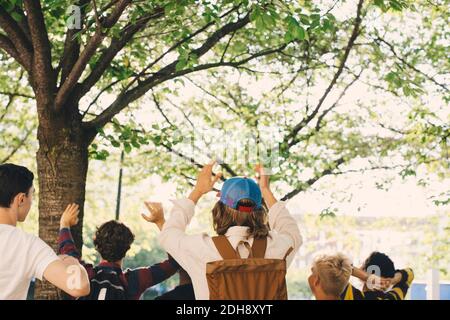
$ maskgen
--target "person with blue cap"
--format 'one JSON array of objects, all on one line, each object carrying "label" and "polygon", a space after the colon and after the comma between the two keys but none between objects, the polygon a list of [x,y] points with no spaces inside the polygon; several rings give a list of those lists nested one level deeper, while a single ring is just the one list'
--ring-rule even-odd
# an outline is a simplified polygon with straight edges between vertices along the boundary
[{"label": "person with blue cap", "polygon": [[[302,238],[296,221],[290,214],[283,201],[277,201],[270,189],[269,182],[269,176],[265,174],[263,169],[259,164],[256,168],[258,183],[248,177],[234,177],[226,180],[218,194],[220,198],[212,209],[213,227],[218,235],[225,236],[231,245],[242,258],[250,255],[251,247],[255,239],[265,238],[266,244],[264,259],[286,259],[287,266],[289,266],[302,243]],[[186,229],[194,215],[196,205],[200,198],[214,189],[214,185],[222,178],[221,173],[213,174],[213,168],[215,161],[203,167],[198,176],[195,187],[187,198],[173,201],[174,205],[170,217],[166,222],[159,236],[159,243],[182,267],[191,277],[195,294],[196,300],[209,300],[210,294],[206,274],[206,267],[208,262],[216,261],[223,259],[216,247],[213,237],[205,234],[187,235]]]}]

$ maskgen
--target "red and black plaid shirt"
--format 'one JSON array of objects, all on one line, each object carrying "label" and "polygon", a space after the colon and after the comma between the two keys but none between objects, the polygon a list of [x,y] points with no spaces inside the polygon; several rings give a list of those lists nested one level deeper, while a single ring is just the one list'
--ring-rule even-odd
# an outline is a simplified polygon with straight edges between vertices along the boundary
[{"label": "red and black plaid shirt", "polygon": [[[118,264],[105,261],[102,261],[96,268],[114,269],[118,273],[122,283],[130,300],[138,300],[144,291],[150,287],[159,283],[167,279],[176,273],[180,267],[176,261],[169,255],[169,258],[163,262],[155,264],[151,266],[134,269],[126,269],[124,272]],[[85,268],[88,274],[90,281],[95,275],[94,266],[83,261],[79,252],[75,245],[69,228],[64,228],[60,230],[58,241],[59,247],[58,253],[71,256],[78,259]]]}]

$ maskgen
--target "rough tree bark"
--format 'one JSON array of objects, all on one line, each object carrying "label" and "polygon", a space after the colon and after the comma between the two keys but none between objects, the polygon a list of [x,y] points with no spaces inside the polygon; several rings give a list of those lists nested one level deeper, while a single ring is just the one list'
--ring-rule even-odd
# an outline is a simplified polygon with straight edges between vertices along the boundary
[{"label": "rough tree bark", "polygon": [[[73,233],[77,247],[81,250],[82,244],[83,205],[85,200],[85,190],[88,165],[88,147],[95,135],[93,132],[89,133],[83,127],[77,105],[66,105],[62,112],[53,112],[54,108],[41,108],[38,100],[39,120],[38,134],[39,148],[37,155],[37,162],[39,182],[39,236],[57,251],[57,239],[59,227],[59,219],[67,204],[74,202],[80,204],[80,220]],[[57,299],[62,298],[62,294],[46,281],[37,285],[36,296],[40,299]]]}]

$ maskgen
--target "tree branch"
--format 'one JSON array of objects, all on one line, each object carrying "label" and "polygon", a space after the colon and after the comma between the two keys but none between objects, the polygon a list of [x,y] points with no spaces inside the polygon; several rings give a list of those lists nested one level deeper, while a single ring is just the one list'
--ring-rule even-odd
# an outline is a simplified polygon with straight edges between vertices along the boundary
[{"label": "tree branch", "polygon": [[33,50],[32,45],[29,41],[27,37],[17,23],[8,13],[4,8],[0,6],[0,26],[6,33],[8,37],[1,35],[0,44],[2,48],[22,65],[28,72],[31,70]]},{"label": "tree branch", "polygon": [[[226,62],[222,63],[218,62],[200,65],[197,66],[190,69],[186,69],[167,75],[156,80],[151,85],[147,83],[139,85],[139,91],[132,90],[121,94],[118,99],[114,102],[105,110],[93,120],[85,123],[86,128],[98,127],[102,127],[130,103],[141,97],[146,91],[159,84],[165,81],[197,71],[205,70],[222,66],[236,67],[236,68],[242,64],[246,63],[255,58],[275,53],[280,51],[286,47],[286,43],[279,48],[261,51],[255,54],[250,57],[237,62]],[[141,90],[145,90],[142,94]]]},{"label": "tree branch", "polygon": [[14,92],[0,91],[0,94],[8,96],[8,101],[4,109],[4,111],[0,117],[0,122],[3,121],[3,120],[8,112],[8,110],[14,101],[16,97],[21,97],[29,99],[34,99],[34,97],[29,95],[18,92],[20,85],[20,83],[23,77],[25,71],[21,69],[19,77],[17,81],[15,81],[15,85]]},{"label": "tree branch", "polygon": [[339,96],[333,104],[328,108],[319,116],[316,124],[315,129],[316,132],[320,130],[322,121],[328,113],[338,106],[339,103],[346,94],[348,90],[352,85],[358,81],[362,74],[364,70],[363,68],[359,73],[360,74],[355,75],[354,79],[345,86],[345,87]]},{"label": "tree branch", "polygon": [[[231,65],[234,63],[223,64],[225,63],[217,63],[201,65],[190,69],[176,71],[177,59],[145,80],[139,83],[135,88],[122,92],[114,102],[95,119],[85,124],[89,127],[101,127],[105,124],[130,103],[141,97],[149,90],[156,85],[173,78],[193,72],[223,65]],[[198,57],[203,55],[224,37],[228,34],[243,27],[250,22],[248,13],[244,18],[238,20],[238,21],[229,23],[213,33],[200,47],[190,52]]]},{"label": "tree branch", "polygon": [[446,85],[442,84],[437,81],[432,77],[425,73],[406,61],[404,58],[398,55],[393,45],[384,39],[380,37],[376,37],[378,41],[383,43],[388,46],[388,47],[395,57],[405,65],[409,67],[409,68],[422,75],[430,81],[436,85],[442,88],[446,91],[448,92],[449,90]]},{"label": "tree branch", "polygon": [[30,29],[33,49],[32,74],[35,89],[37,93],[37,98],[41,98],[39,96],[43,92],[43,97],[51,92],[55,84],[54,73],[51,63],[52,58],[51,49],[40,1],[36,0],[24,0],[24,6],[27,14],[27,18]]},{"label": "tree branch", "polygon": [[289,200],[301,192],[306,190],[315,183],[321,178],[327,175],[333,174],[333,171],[345,162],[344,158],[342,157],[338,159],[334,161],[333,160],[332,166],[324,170],[312,178],[303,183],[300,184],[300,186],[288,193],[284,195],[281,199],[283,201]]},{"label": "tree branch", "polygon": [[11,150],[9,154],[3,158],[0,162],[0,164],[7,162],[10,158],[14,156],[17,152],[25,143],[28,138],[34,129],[33,127],[26,132],[26,134],[13,149],[14,150]]},{"label": "tree branch", "polygon": [[72,69],[78,58],[80,53],[80,40],[76,37],[78,32],[82,30],[83,26],[82,24],[85,18],[86,11],[85,10],[86,6],[91,0],[80,0],[77,5],[80,7],[81,13],[81,22],[80,29],[74,28],[68,28],[66,32],[64,47],[63,53],[59,64],[61,68],[61,74],[60,85],[64,82],[67,77]]},{"label": "tree branch", "polygon": [[[203,165],[197,162],[194,158],[187,156],[180,152],[167,145],[168,144],[161,143],[161,147],[162,146],[170,152],[178,156],[179,157],[184,159],[190,162],[196,166],[197,168],[202,169],[203,167]],[[220,179],[223,181],[227,180],[222,176]],[[213,177],[214,176],[217,174],[213,173]]]},{"label": "tree branch", "polygon": [[[188,36],[178,41],[169,48],[161,55],[148,65],[136,75],[134,79],[128,84],[124,91],[125,91],[132,87],[137,80],[139,82],[141,77],[143,77],[147,74],[147,70],[148,70],[154,66],[160,61],[168,54],[180,46],[184,43],[192,39],[209,28],[210,26],[214,25],[214,21],[208,23],[199,29]],[[220,16],[221,19],[225,17],[233,12],[238,9],[240,5],[234,7],[227,12]],[[156,73],[150,73],[153,75]]]},{"label": "tree branch", "polygon": [[17,92],[0,91],[0,95],[4,95],[12,97],[21,97],[30,99],[34,99],[35,97],[35,96],[23,93]]},{"label": "tree branch", "polygon": [[96,96],[90,103],[86,109],[83,113],[82,118],[83,118],[88,114],[90,109],[98,100],[102,94],[117,84],[122,81],[122,79],[118,79],[110,83],[102,89],[99,92]]},{"label": "tree branch", "polygon": [[[194,187],[195,185],[196,184],[191,181],[194,181],[195,183],[196,179],[196,178],[191,177],[187,175],[182,172],[179,174],[181,175],[187,179],[188,180],[187,182],[190,186]],[[216,192],[220,192],[220,190],[214,187],[213,187],[212,191]],[[215,175],[214,172],[213,175]]]},{"label": "tree branch", "polygon": [[141,18],[134,24],[126,26],[120,38],[113,38],[110,45],[102,54],[92,71],[79,87],[77,94],[78,98],[83,96],[94,86],[104,73],[118,53],[130,42],[134,35],[145,28],[149,21],[163,16],[164,12],[164,8],[157,8],[155,11]]},{"label": "tree branch", "polygon": [[357,7],[357,13],[354,24],[352,33],[348,41],[342,58],[338,69],[330,83],[324,93],[319,100],[313,112],[303,119],[296,125],[293,128],[289,134],[285,136],[283,142],[287,144],[288,148],[289,148],[296,144],[295,139],[296,135],[316,116],[325,100],[337,82],[339,78],[343,71],[351,50],[359,33],[360,26],[362,21],[361,14],[362,16],[362,7],[364,0],[359,0]]},{"label": "tree branch", "polygon": [[0,34],[0,48],[2,49],[13,58],[26,69],[28,70],[29,66],[26,66],[26,64],[22,59],[11,40],[6,36],[2,34]]},{"label": "tree branch", "polygon": [[[157,108],[161,114],[165,119],[167,123],[173,127],[176,127],[169,119],[162,109],[160,104],[153,92],[152,93],[153,99],[157,107]],[[232,176],[237,176],[236,172],[227,164],[221,161],[218,161],[219,165]],[[169,101],[173,106],[182,112],[185,117],[186,118],[187,118],[185,114],[180,107],[176,106],[174,103]],[[198,133],[197,129],[195,127],[189,119],[188,120],[192,127],[195,132]],[[181,156],[186,159],[190,160],[192,163],[193,159],[194,158],[189,158],[183,155],[179,154],[179,156]],[[203,153],[204,150],[201,150],[198,146],[194,145],[194,148],[199,151]],[[207,152],[207,156],[211,158],[213,156],[211,153]],[[204,141],[207,146],[207,148],[210,146]],[[172,150],[167,149],[170,151]],[[198,135],[201,136],[201,134]]]},{"label": "tree branch", "polygon": [[173,127],[176,127],[170,120],[166,115],[162,109],[160,103],[157,98],[153,91],[152,93],[152,97],[155,104],[157,108],[160,113],[164,118],[169,125]]},{"label": "tree branch", "polygon": [[119,0],[109,16],[102,20],[102,25],[97,27],[94,35],[90,38],[83,51],[75,63],[69,74],[58,91],[55,100],[55,104],[56,110],[60,110],[70,95],[90,60],[95,53],[103,39],[106,37],[106,33],[101,28],[111,28],[118,20],[123,12],[131,1],[132,0]]}]

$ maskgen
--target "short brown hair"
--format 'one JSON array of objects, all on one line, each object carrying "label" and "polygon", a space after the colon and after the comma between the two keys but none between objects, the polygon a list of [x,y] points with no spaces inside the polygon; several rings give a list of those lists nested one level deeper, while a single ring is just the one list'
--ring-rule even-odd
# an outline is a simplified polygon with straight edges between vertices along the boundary
[{"label": "short brown hair", "polygon": [[104,260],[106,260],[109,262],[116,262],[124,258],[127,252],[130,248],[134,240],[135,236],[127,226],[115,220],[111,220],[101,225],[97,230],[95,234],[94,243],[96,249]]},{"label": "short brown hair", "polygon": [[344,255],[340,253],[328,256],[326,255],[320,256],[316,258],[313,264],[313,268],[317,273],[319,277],[321,287],[326,294],[332,295],[338,297],[345,289],[349,281],[350,277],[352,273],[352,265],[349,259]]},{"label": "short brown hair", "polygon": [[[224,235],[231,226],[249,226],[248,235],[257,239],[269,236],[269,228],[267,222],[267,212],[265,208],[258,209],[254,209],[250,212],[241,212],[231,208],[219,201],[218,201],[212,210],[213,226],[218,235]],[[239,201],[238,206],[246,206],[244,207],[254,206],[253,200],[243,199]]]}]

